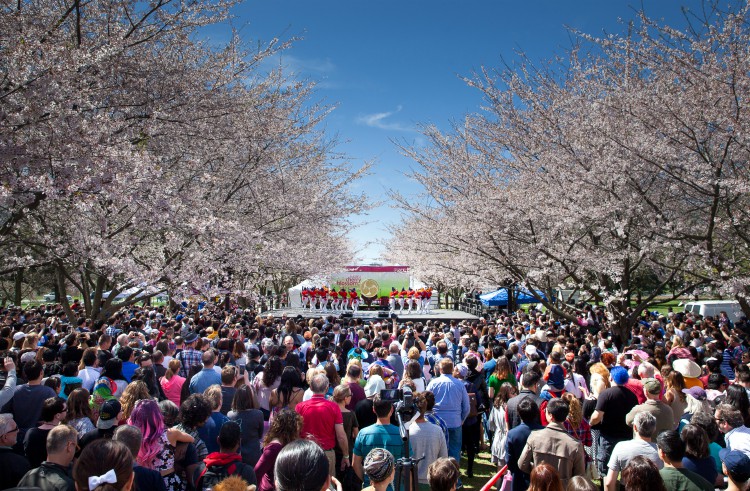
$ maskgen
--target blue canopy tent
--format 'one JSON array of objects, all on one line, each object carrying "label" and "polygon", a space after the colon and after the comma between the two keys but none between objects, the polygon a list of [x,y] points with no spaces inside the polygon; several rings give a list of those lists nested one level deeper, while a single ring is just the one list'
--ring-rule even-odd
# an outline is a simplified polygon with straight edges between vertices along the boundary
[{"label": "blue canopy tent", "polygon": [[[502,289],[492,292],[480,295],[480,300],[482,304],[491,307],[504,307],[508,305],[508,293],[507,289],[503,288]],[[514,304],[516,305],[534,303],[538,303],[538,301],[527,289],[516,289],[514,295]],[[537,290],[534,292],[541,298],[546,299],[544,292]]]}]

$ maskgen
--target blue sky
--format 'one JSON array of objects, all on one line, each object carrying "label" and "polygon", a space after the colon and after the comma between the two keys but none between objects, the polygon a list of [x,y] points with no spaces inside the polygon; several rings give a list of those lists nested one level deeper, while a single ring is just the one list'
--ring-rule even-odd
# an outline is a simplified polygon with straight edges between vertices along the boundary
[{"label": "blue sky", "polygon": [[[302,78],[317,81],[316,101],[337,106],[325,122],[325,130],[342,141],[338,149],[347,154],[355,166],[370,160],[373,164],[371,175],[358,184],[376,201],[385,201],[366,216],[355,217],[358,227],[349,233],[362,264],[378,260],[381,250],[374,242],[387,236],[386,226],[398,222],[401,213],[388,205],[386,193],[395,189],[416,199],[421,187],[408,177],[414,164],[400,154],[392,140],[420,145],[419,124],[433,124],[446,129],[466,114],[480,111],[482,101],[479,92],[470,88],[460,79],[483,67],[501,67],[501,60],[512,62],[520,49],[534,60],[547,60],[571,48],[572,38],[566,26],[594,35],[625,31],[617,19],[632,20],[641,1],[602,0],[512,1],[373,0],[368,2],[352,0],[247,0],[233,11],[236,17],[233,23],[247,39],[266,41],[275,38],[301,37],[275,61]],[[665,0],[643,0],[642,4],[649,15],[673,25],[682,24],[681,2]],[[225,33],[213,29],[208,34],[219,42]]]}]

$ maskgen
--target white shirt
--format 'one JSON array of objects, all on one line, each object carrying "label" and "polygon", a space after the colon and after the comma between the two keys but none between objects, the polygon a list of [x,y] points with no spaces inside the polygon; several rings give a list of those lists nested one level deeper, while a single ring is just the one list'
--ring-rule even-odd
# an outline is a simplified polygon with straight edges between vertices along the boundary
[{"label": "white shirt", "polygon": [[743,452],[750,458],[750,428],[743,426],[735,428],[725,434],[726,450],[737,450]]}]

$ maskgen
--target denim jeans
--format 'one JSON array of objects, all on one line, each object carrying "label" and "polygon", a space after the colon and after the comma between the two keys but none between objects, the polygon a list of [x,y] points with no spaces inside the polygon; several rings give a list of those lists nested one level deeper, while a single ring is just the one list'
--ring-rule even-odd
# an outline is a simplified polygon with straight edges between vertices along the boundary
[{"label": "denim jeans", "polygon": [[[461,426],[454,428],[448,428],[448,456],[455,458],[460,465],[462,442],[462,438],[463,428]],[[461,487],[462,482],[459,476],[457,487]]]}]

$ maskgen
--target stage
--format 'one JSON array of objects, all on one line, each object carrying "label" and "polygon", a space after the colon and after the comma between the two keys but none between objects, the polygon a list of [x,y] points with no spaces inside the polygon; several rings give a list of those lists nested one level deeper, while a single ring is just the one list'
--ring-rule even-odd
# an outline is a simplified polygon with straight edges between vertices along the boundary
[{"label": "stage", "polygon": [[[445,309],[436,309],[428,313],[415,313],[407,314],[406,311],[400,316],[396,310],[399,324],[409,321],[416,322],[425,322],[428,320],[448,322],[452,320],[461,321],[474,321],[479,319],[479,317],[462,311]],[[301,315],[304,319],[317,318],[321,318],[330,316],[341,317],[341,313],[314,311],[298,308],[287,308],[263,311],[260,315],[266,317],[270,315],[276,318],[279,318],[286,314],[287,318],[296,318]],[[351,318],[361,319],[367,321],[374,320],[382,322],[390,320],[387,317],[388,310],[380,311],[374,310],[364,311],[360,311],[354,312],[347,312],[345,315],[351,314]],[[381,318],[378,313],[387,315]]]}]

